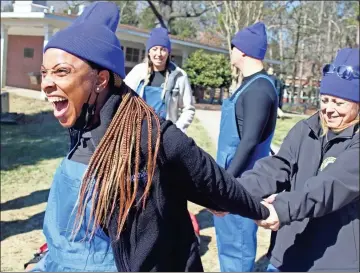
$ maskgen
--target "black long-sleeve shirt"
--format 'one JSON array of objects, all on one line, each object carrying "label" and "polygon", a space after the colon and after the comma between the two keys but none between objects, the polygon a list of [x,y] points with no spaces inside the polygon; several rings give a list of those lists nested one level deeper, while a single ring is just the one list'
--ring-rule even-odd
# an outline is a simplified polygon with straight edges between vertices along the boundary
[{"label": "black long-sleeve shirt", "polygon": [[[228,169],[231,174],[236,177],[240,177],[243,171],[245,171],[249,160],[257,145],[267,139],[274,130],[276,125],[278,101],[276,92],[269,80],[262,78],[256,80],[247,87],[245,91],[241,93],[236,103],[236,109],[235,111],[238,131],[241,141],[237,149],[234,157]],[[241,86],[237,92],[254,77],[260,74],[268,75],[264,70],[244,78]]]},{"label": "black long-sleeve shirt", "polygon": [[[108,227],[104,227],[112,242],[112,246],[117,267],[120,272],[129,271],[175,271],[179,272],[188,271],[197,272],[202,271],[200,256],[197,249],[197,243],[187,209],[187,200],[211,209],[226,211],[255,219],[266,219],[269,215],[268,209],[260,204],[261,198],[253,197],[239,184],[237,180],[217,165],[211,156],[198,147],[192,139],[188,137],[169,121],[161,120],[161,143],[151,191],[144,211],[141,206],[134,206],[131,210],[127,220],[125,229],[117,241],[117,220],[119,212],[115,210]],[[105,133],[121,101],[121,96],[113,93],[102,108],[100,114],[100,125],[85,133],[75,129],[71,130],[72,152],[69,156],[70,160],[87,164],[101,139]],[[140,170],[145,170],[144,160],[147,156],[148,139],[147,135],[148,129],[146,121],[142,125],[141,151],[142,157]],[[139,183],[137,202],[142,195],[146,184],[146,178]],[[156,130],[155,125],[152,130],[152,141],[155,146]],[[124,84],[121,88],[128,88]]]}]

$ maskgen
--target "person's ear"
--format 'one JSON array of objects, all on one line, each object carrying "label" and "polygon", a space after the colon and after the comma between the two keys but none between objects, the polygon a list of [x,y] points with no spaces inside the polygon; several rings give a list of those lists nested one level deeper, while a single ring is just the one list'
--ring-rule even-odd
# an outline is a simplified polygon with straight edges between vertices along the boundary
[{"label": "person's ear", "polygon": [[103,70],[99,72],[97,76],[97,85],[96,92],[100,93],[102,91],[108,86],[110,79],[110,74],[108,70]]}]

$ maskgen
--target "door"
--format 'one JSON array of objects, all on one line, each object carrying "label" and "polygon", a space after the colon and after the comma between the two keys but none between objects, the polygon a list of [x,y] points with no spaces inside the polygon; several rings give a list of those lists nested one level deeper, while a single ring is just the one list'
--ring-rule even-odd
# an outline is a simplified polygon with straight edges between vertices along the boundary
[{"label": "door", "polygon": [[9,35],[8,38],[7,69],[6,76],[6,85],[9,86],[23,88],[27,89],[40,90],[40,84],[32,81],[30,80],[29,73],[37,73],[40,71],[40,67],[42,63],[42,54],[43,49],[44,37],[42,36],[31,36],[13,35]]}]

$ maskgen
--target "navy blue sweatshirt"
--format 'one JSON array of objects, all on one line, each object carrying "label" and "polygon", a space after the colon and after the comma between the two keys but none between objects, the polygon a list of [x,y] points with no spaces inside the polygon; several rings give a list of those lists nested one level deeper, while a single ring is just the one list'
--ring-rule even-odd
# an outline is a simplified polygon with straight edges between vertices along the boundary
[{"label": "navy blue sweatshirt", "polygon": [[239,180],[244,187],[255,196],[264,197],[274,193],[279,193],[273,203],[279,217],[281,226],[278,232],[272,234],[272,245],[270,251],[271,263],[282,271],[292,272],[317,271],[344,271],[359,272],[359,158],[360,148],[358,124],[350,127],[337,134],[330,133],[327,137],[322,136],[318,112],[311,117],[296,124],[291,130],[285,139],[277,155],[259,160],[252,170],[246,171]]}]

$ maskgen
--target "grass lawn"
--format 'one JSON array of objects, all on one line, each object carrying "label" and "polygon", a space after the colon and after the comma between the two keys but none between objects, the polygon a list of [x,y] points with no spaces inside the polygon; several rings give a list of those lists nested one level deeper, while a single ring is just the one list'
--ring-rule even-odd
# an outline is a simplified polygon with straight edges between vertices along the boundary
[{"label": "grass lawn", "polygon": [[68,138],[67,132],[59,124],[53,116],[50,104],[46,102],[10,95],[10,112],[26,113],[20,125],[1,125],[1,166],[0,170],[1,180],[1,271],[23,271],[23,264],[31,258],[34,252],[44,241],[41,230],[48,193],[54,171],[62,158],[66,153]]},{"label": "grass lawn", "polygon": [[[1,271],[23,271],[23,264],[28,261],[39,246],[45,242],[42,233],[42,225],[49,189],[55,169],[66,154],[69,137],[67,131],[61,127],[52,114],[50,103],[17,96],[10,94],[10,112],[24,113],[25,117],[19,125],[1,125],[1,163],[0,167],[1,183]],[[197,217],[201,228],[202,241],[201,250],[205,271],[219,271],[215,235],[211,216],[209,212],[201,207],[190,203],[189,208]],[[215,157],[215,146],[198,120],[195,120],[188,130],[188,135],[194,138],[198,145]],[[278,123],[279,129],[275,137],[280,142],[286,132],[287,128],[291,127],[291,120],[285,120]],[[262,239],[262,233],[260,233],[259,246],[267,247],[267,239]],[[259,256],[264,252],[260,251]]]},{"label": "grass lawn", "polygon": [[277,121],[276,128],[272,143],[277,146],[280,146],[290,129],[298,122],[303,119],[307,117],[304,116],[287,116],[283,119],[278,119]]},{"label": "grass lawn", "polygon": [[204,127],[201,124],[198,119],[195,118],[191,125],[189,127],[187,131],[187,135],[193,138],[196,142],[196,144],[215,158],[216,154],[216,150],[215,146]]}]

